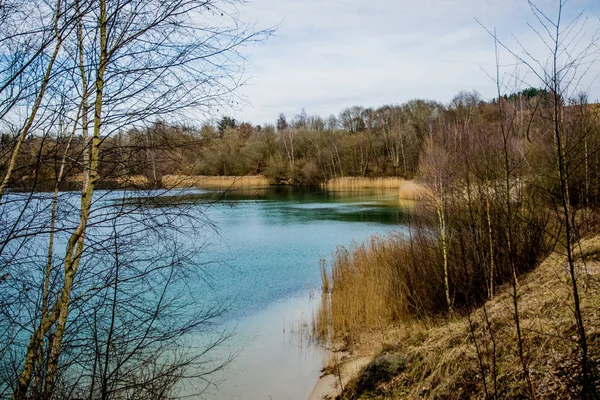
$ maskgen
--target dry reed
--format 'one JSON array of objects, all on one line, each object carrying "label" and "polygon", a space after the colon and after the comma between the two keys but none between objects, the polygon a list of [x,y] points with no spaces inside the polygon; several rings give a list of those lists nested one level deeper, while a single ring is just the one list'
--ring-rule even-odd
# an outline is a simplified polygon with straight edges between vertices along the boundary
[{"label": "dry reed", "polygon": [[[512,297],[507,287],[502,287],[496,297],[470,314],[471,327],[467,318],[457,315],[429,326],[419,323],[404,323],[389,327],[385,332],[385,344],[372,345],[374,334],[364,331],[355,341],[355,351],[363,356],[368,350],[372,357],[383,352],[401,354],[406,360],[406,369],[390,382],[380,385],[375,393],[356,393],[354,384],[350,384],[344,398],[362,399],[417,398],[451,398],[477,399],[486,398],[484,380],[487,386],[488,398],[516,399],[528,397],[528,390],[520,374],[518,354],[515,350],[514,315],[511,307]],[[576,370],[579,359],[573,340],[575,324],[570,306],[570,291],[564,256],[554,253],[535,270],[523,277],[520,283],[519,301],[525,335],[525,346],[538,398],[580,399]],[[595,339],[591,341],[590,352],[596,359],[600,354],[600,321],[597,317],[600,299],[597,295],[600,283],[600,237],[582,242],[582,251],[586,266],[579,262],[579,278],[589,285],[582,298],[582,305],[589,335]],[[482,377],[479,357],[486,376]],[[479,346],[479,356],[475,344],[475,340]]]},{"label": "dry reed", "polygon": [[117,178],[116,181],[119,185],[126,185],[143,187],[149,184],[149,179],[144,175],[129,175],[131,176],[126,176]]},{"label": "dry reed", "polygon": [[368,188],[379,189],[398,189],[405,180],[403,178],[395,177],[368,178],[362,177],[344,177],[342,178],[337,178],[331,179],[324,184],[323,186],[328,189],[364,189]]},{"label": "dry reed", "polygon": [[316,319],[319,323],[318,331],[324,338],[331,334],[324,325],[327,321],[331,330],[337,335],[342,335],[359,331],[364,328],[380,328],[387,325],[392,321],[407,317],[409,312],[406,307],[408,303],[394,298],[401,293],[396,291],[397,280],[394,276],[394,270],[397,266],[396,260],[402,258],[406,248],[399,242],[399,238],[385,238],[377,236],[362,244],[354,244],[349,250],[340,246],[335,253],[330,276],[323,272],[323,304]]},{"label": "dry reed", "polygon": [[407,181],[402,178],[394,177],[369,178],[359,177],[345,177],[339,178],[331,179],[321,186],[326,189],[331,190],[346,190],[371,189],[389,191],[397,191],[398,199],[403,200],[421,200],[432,196],[426,187],[414,181]]},{"label": "dry reed", "polygon": [[[329,300],[321,309],[325,315],[315,318],[321,324],[328,320],[332,334],[320,325],[317,329],[324,339],[332,336],[339,339],[356,334],[365,329],[379,330],[393,323],[408,322],[415,319],[434,318],[481,304],[489,296],[487,282],[488,273],[487,264],[480,262],[482,249],[473,239],[472,215],[460,207],[448,208],[448,217],[453,222],[446,244],[446,253],[442,253],[440,235],[428,204],[424,201],[413,212],[408,232],[392,236],[382,237],[376,236],[361,244],[354,244],[348,249],[341,247],[334,254],[330,275],[323,275],[324,298]],[[546,220],[540,215],[521,215],[521,220],[513,220],[513,233],[520,245],[510,253],[519,267],[519,274],[532,270],[547,253]],[[501,240],[496,240],[494,250],[496,266],[494,270],[494,285],[500,285],[510,279],[509,254]],[[497,207],[501,207],[501,203],[494,203]],[[448,295],[451,299],[451,305],[447,300]]]},{"label": "dry reed", "polygon": [[425,186],[420,184],[413,181],[403,181],[398,189],[398,195],[399,199],[412,200],[421,200],[431,198],[432,194]]},{"label": "dry reed", "polygon": [[260,175],[246,176],[197,176],[175,175],[165,175],[162,179],[163,186],[171,188],[174,187],[229,188],[252,187],[264,187],[269,185],[269,180],[265,177]]}]

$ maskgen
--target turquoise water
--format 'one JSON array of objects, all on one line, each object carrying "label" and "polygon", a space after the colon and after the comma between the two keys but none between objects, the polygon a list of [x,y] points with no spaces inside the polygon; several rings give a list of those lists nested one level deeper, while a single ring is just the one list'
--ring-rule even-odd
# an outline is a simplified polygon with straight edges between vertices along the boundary
[{"label": "turquoise water", "polygon": [[[193,378],[180,388],[182,396],[205,390],[199,398],[211,400],[272,399],[306,400],[318,378],[325,357],[320,347],[308,345],[300,325],[309,324],[314,310],[319,305],[320,259],[330,260],[337,246],[359,242],[373,235],[402,230],[407,209],[400,206],[395,192],[328,192],[315,189],[271,188],[229,193],[204,190],[98,191],[95,195],[73,298],[86,300],[72,303],[70,319],[75,322],[94,317],[94,324],[83,324],[72,338],[74,344],[79,337],[94,338],[96,325],[104,335],[112,312],[119,316],[115,329],[122,334],[146,332],[146,319],[136,316],[139,310],[159,303],[169,305],[152,326],[155,332],[184,324],[190,317],[218,304],[227,308],[216,317],[205,321],[181,340],[193,346],[184,348],[194,355],[219,338],[219,334],[232,335],[202,358],[205,367],[218,365],[233,354],[235,358],[222,370],[205,380]],[[45,272],[51,193],[11,193],[3,205],[0,216],[5,227],[15,226],[15,237],[0,254],[11,277],[3,286],[2,303],[11,305],[25,327],[38,306],[36,299],[19,297],[25,287],[37,287]],[[68,238],[79,222],[78,204],[80,193],[63,191],[59,198],[54,252],[55,266],[59,270]],[[119,299],[114,310],[105,301],[106,282],[113,282],[116,262],[115,254],[119,255]],[[28,336],[24,331],[22,341],[15,341],[15,353],[22,352]],[[88,357],[78,356],[81,362],[94,363],[92,353]]]},{"label": "turquoise water", "polygon": [[198,260],[209,265],[210,282],[198,283],[198,290],[207,290],[230,305],[223,318],[223,323],[235,330],[234,337],[218,350],[223,357],[227,352],[240,354],[218,377],[218,385],[209,387],[202,398],[211,399],[306,399],[318,378],[323,359],[322,350],[307,345],[300,339],[298,325],[309,322],[318,300],[311,300],[311,293],[318,295],[320,284],[320,259],[330,260],[337,246],[359,242],[375,234],[383,234],[401,230],[407,209],[399,206],[395,193],[351,192],[334,192],[270,188],[229,195],[204,210],[205,215],[217,226],[218,234],[212,237],[207,250],[198,256]]}]

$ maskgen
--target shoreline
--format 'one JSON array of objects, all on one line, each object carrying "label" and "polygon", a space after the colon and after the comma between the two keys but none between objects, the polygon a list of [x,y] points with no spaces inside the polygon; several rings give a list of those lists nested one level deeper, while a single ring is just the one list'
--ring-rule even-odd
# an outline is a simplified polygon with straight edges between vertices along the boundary
[{"label": "shoreline", "polygon": [[[413,180],[406,180],[402,178],[394,177],[375,177],[371,178],[359,177],[347,177],[343,178],[334,178],[320,184],[319,186],[323,189],[335,191],[354,190],[376,190],[397,191],[398,200],[422,200],[428,198],[431,194],[429,190],[421,184]],[[238,189],[261,188],[272,186],[301,186],[280,182],[275,184],[265,177],[261,175],[243,176],[197,176],[175,175],[166,175],[161,180],[164,187],[169,188],[194,187],[205,188],[225,188]]]},{"label": "shoreline", "polygon": [[[403,178],[395,177],[347,177],[343,178],[333,178],[316,186],[331,190],[356,189],[383,189],[398,190],[403,199],[415,199],[424,195],[425,188],[413,180],[407,180]],[[202,187],[238,187],[251,186],[255,187],[276,186],[307,186],[305,185],[295,185],[284,181],[274,182],[262,175],[236,176],[166,175],[161,178],[162,184],[166,187],[191,187],[195,186]],[[145,177],[139,176],[134,179],[137,183],[143,182]]]},{"label": "shoreline", "polygon": [[337,392],[335,388],[335,378],[330,374],[319,377],[307,399],[308,400],[321,400],[329,398],[335,392]]},{"label": "shoreline", "polygon": [[[274,182],[262,175],[236,176],[167,175],[163,176],[154,186],[147,177],[142,175],[133,175],[124,177],[101,179],[98,184],[98,188],[104,190],[144,190],[156,188],[170,189],[185,188],[218,189],[254,189],[278,186],[289,187],[317,187],[323,190],[335,191],[372,190],[389,192],[396,191],[399,200],[422,200],[430,197],[430,192],[421,184],[415,181],[396,177],[374,177],[370,178],[356,177],[334,178],[316,185],[298,185],[284,181]],[[81,182],[80,177],[68,177],[61,186],[60,191],[79,191]],[[15,192],[24,192],[30,190],[30,186],[23,183],[10,188]],[[38,184],[37,192],[52,192],[54,187]]]},{"label": "shoreline", "polygon": [[335,399],[341,392],[339,382],[340,378],[344,387],[359,373],[361,369],[371,361],[371,357],[365,356],[359,357],[346,354],[342,356],[340,363],[340,376],[335,376],[334,373],[327,373],[320,376],[312,390],[307,400],[325,400]]}]

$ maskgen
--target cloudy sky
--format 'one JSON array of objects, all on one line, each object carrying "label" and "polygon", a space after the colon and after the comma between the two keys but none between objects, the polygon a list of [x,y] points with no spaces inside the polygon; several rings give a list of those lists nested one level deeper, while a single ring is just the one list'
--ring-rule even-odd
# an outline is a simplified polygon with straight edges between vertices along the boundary
[{"label": "cloudy sky", "polygon": [[[273,123],[281,111],[292,117],[304,108],[308,114],[338,114],[343,108],[355,105],[371,107],[392,103],[401,103],[414,98],[425,98],[448,103],[459,90],[476,90],[486,99],[495,95],[495,84],[489,75],[495,75],[494,41],[475,20],[492,30],[496,28],[499,37],[521,54],[515,36],[541,63],[547,58],[547,50],[528,25],[538,26],[526,0],[251,0],[239,9],[242,19],[256,22],[259,27],[278,25],[277,33],[265,43],[247,49],[249,80],[240,92],[250,104],[233,113],[236,118],[256,124]],[[587,22],[582,33],[589,39],[600,26],[600,0],[569,0],[565,12],[566,21],[583,11]],[[503,82],[514,87],[512,76],[516,75],[530,85],[538,84],[525,66],[515,66],[515,58],[502,51],[501,58]],[[579,86],[589,92],[592,101],[600,98],[600,65],[594,65]],[[538,0],[538,5],[551,16],[555,16],[557,0]]]}]

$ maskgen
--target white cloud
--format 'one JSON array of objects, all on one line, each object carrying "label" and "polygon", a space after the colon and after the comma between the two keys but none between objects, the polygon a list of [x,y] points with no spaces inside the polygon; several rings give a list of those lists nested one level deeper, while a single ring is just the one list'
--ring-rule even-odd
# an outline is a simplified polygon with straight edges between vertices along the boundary
[{"label": "white cloud", "polygon": [[[526,0],[373,0],[369,2],[357,0],[252,0],[239,10],[243,20],[256,21],[259,26],[281,25],[275,35],[265,44],[248,48],[250,80],[239,92],[252,104],[235,113],[236,118],[257,123],[274,122],[280,111],[292,116],[304,108],[309,113],[317,113],[325,116],[352,105],[377,106],[388,103],[399,103],[414,98],[425,98],[447,102],[460,90],[476,90],[489,98],[495,94],[494,82],[483,72],[494,73],[494,42],[474,18],[488,27],[496,27],[498,35],[516,47],[510,34],[515,34],[536,55],[543,53],[543,47],[526,24],[535,22]],[[599,8],[595,0],[570,0],[568,13],[587,7],[590,16],[589,29],[597,29]],[[540,0],[538,4],[550,13],[554,11],[556,0]],[[597,82],[590,87],[592,100],[600,96],[600,89]],[[514,64],[514,58],[503,52],[501,63]],[[589,76],[599,75],[600,71],[596,66]],[[525,67],[520,67],[520,75],[524,76]],[[511,72],[515,69],[509,66],[506,71]]]}]

